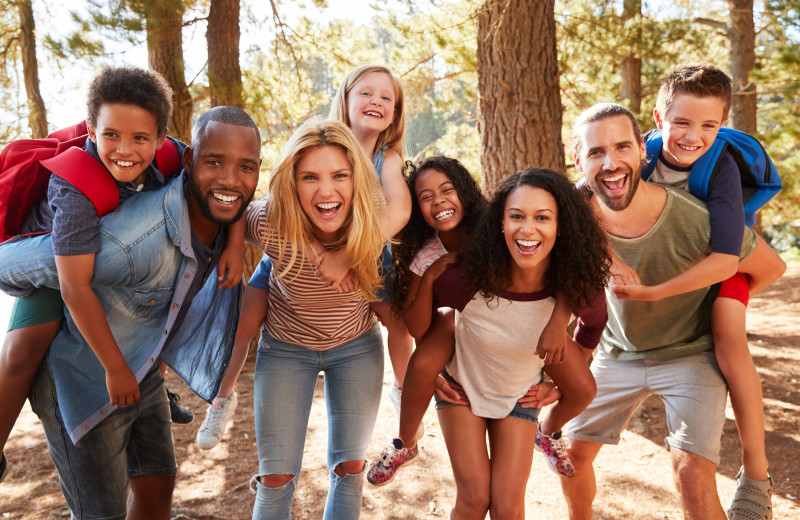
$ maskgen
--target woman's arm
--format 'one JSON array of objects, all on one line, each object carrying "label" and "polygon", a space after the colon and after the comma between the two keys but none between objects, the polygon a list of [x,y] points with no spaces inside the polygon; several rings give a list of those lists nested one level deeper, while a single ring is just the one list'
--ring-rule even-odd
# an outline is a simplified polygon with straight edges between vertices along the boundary
[{"label": "woman's arm", "polygon": [[403,176],[403,160],[395,151],[387,150],[385,155],[381,177],[382,184],[387,206],[382,221],[382,228],[386,237],[391,238],[401,230],[407,223],[410,217],[412,204],[410,191]]}]

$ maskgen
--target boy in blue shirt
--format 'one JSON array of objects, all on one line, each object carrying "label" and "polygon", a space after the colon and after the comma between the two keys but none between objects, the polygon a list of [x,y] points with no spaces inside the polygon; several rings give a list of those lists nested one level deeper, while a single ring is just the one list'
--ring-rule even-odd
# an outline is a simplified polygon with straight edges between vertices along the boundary
[{"label": "boy in blue shirt", "polygon": [[[61,291],[42,289],[16,301],[0,359],[0,451],[4,445],[28,393],[34,376],[63,319],[63,304],[69,307],[77,325],[106,371],[106,384],[111,404],[128,407],[139,400],[139,388],[136,378],[122,356],[110,329],[99,301],[89,284],[94,271],[95,254],[100,250],[100,217],[93,203],[77,188],[57,175],[51,175],[46,198],[37,206],[23,226],[22,234],[52,230],[52,242],[58,270]],[[158,73],[136,68],[104,68],[90,83],[87,102],[87,123],[89,136],[83,151],[103,165],[114,181],[121,201],[141,191],[157,190],[165,185],[164,176],[154,161],[156,151],[169,139],[180,157],[187,145],[166,136],[168,120],[172,111],[172,90]],[[231,240],[226,258],[220,260],[220,273],[227,267],[232,271],[224,286],[235,284],[241,276],[241,241]],[[0,459],[0,481],[5,475],[5,456]]]},{"label": "boy in blue shirt", "polygon": [[[771,518],[772,483],[765,451],[763,403],[760,380],[748,348],[745,324],[749,294],[757,292],[761,287],[748,286],[748,278],[737,271],[744,227],[743,196],[739,168],[730,153],[725,151],[709,184],[707,203],[711,222],[711,254],[680,275],[656,286],[643,286],[634,271],[614,259],[616,273],[614,291],[619,298],[652,301],[695,290],[721,282],[720,292],[712,309],[712,325],[716,358],[728,385],[734,413],[742,444],[742,464],[737,492],[728,513],[731,519]],[[662,82],[654,111],[656,126],[662,133],[663,144],[652,175],[648,180],[687,189],[692,165],[712,146],[722,125],[726,122],[731,102],[731,81],[725,73],[710,64],[691,64],[677,66]]]}]

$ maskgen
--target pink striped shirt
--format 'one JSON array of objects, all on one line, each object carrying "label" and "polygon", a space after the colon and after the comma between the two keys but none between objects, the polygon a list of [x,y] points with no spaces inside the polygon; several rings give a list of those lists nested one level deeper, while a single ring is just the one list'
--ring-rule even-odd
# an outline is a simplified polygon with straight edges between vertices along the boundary
[{"label": "pink striped shirt", "polygon": [[249,204],[246,215],[246,240],[260,247],[271,258],[273,269],[268,297],[269,308],[266,321],[267,331],[276,339],[313,350],[328,350],[344,344],[360,336],[372,326],[374,316],[368,303],[356,292],[340,294],[329,287],[324,286],[315,275],[313,262],[303,256],[299,257],[286,275],[280,278],[275,277],[284,270],[290,256],[287,251],[283,265],[278,264],[280,249],[278,231],[267,224],[268,197]]},{"label": "pink striped shirt", "polygon": [[411,272],[421,277],[429,266],[448,252],[442,243],[438,234],[425,242],[418,252],[409,268]]}]

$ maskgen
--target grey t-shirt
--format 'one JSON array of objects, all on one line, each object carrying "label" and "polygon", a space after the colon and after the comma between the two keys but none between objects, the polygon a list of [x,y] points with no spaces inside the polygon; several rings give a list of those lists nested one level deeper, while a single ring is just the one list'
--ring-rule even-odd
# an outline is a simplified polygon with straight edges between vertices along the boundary
[{"label": "grey t-shirt", "polygon": [[[713,348],[710,320],[710,311],[718,291],[707,288],[650,302],[618,299],[607,287],[608,321],[599,345],[611,356],[618,359],[631,359],[688,356]],[[711,233],[708,212],[703,202],[682,190],[664,187],[668,191],[663,213],[649,232],[642,236],[630,239],[608,235],[609,243],[615,254],[623,261],[636,270],[643,284],[650,286],[664,282],[678,275],[710,254]],[[756,247],[756,235],[751,229],[746,229],[739,260],[747,259]]]}]

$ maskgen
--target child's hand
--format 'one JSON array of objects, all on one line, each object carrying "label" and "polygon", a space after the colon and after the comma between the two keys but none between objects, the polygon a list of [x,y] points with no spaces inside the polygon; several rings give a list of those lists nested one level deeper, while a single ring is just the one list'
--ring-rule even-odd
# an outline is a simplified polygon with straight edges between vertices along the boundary
[{"label": "child's hand", "polygon": [[315,273],[318,279],[325,285],[330,287],[339,293],[350,292],[356,289],[357,286],[355,278],[352,273],[345,249],[337,249],[339,250],[325,251],[316,255],[315,260]]},{"label": "child's hand", "polygon": [[460,405],[470,405],[469,401],[461,385],[455,382],[448,382],[440,373],[435,382],[435,392],[437,396],[440,399],[453,404]]},{"label": "child's hand", "polygon": [[[227,248],[222,252],[217,268],[219,287],[219,288],[224,289],[235,287],[240,281],[242,277],[244,266],[244,261],[241,251],[234,248]],[[227,270],[227,278],[224,277]]]},{"label": "child's hand", "polygon": [[628,285],[613,283],[610,288],[619,299],[626,300],[651,301],[656,301],[662,299],[654,287],[637,284]]},{"label": "child's hand", "polygon": [[534,353],[543,360],[546,365],[551,364],[559,364],[566,360],[567,336],[565,328],[551,325],[549,321],[544,328],[539,338],[536,351]]},{"label": "child's hand", "polygon": [[641,285],[641,282],[636,271],[614,255],[612,264],[610,268],[611,280],[613,283],[625,285]]},{"label": "child's hand", "polygon": [[423,278],[429,277],[433,282],[438,279],[447,269],[452,264],[456,261],[457,253],[451,252],[444,255],[432,263],[423,274]]},{"label": "child's hand", "polygon": [[562,397],[562,393],[555,385],[552,381],[542,382],[531,387],[525,395],[517,401],[524,408],[541,408],[557,401]]},{"label": "child's hand", "polygon": [[124,365],[118,369],[106,372],[106,382],[111,404],[121,407],[126,407],[132,405],[138,401],[140,397],[139,387],[134,374],[128,366]]}]

